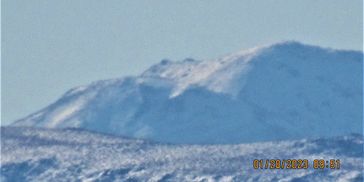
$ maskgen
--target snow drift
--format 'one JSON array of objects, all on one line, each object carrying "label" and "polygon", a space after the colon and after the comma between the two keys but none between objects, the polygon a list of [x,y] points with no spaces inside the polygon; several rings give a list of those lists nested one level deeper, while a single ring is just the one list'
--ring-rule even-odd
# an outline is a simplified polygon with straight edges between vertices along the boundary
[{"label": "snow drift", "polygon": [[[100,134],[77,129],[43,129],[12,127],[1,127],[2,136],[1,143],[1,173],[0,178],[1,182],[26,181],[135,181],[216,181],[295,181],[363,181],[363,135],[352,135],[330,138],[304,139],[300,140],[231,145],[168,145],[133,139]],[[315,159],[341,159],[341,169],[313,169],[312,165],[307,169],[293,169],[275,170],[263,169],[255,170],[251,164],[254,159],[307,159],[311,162]]]}]

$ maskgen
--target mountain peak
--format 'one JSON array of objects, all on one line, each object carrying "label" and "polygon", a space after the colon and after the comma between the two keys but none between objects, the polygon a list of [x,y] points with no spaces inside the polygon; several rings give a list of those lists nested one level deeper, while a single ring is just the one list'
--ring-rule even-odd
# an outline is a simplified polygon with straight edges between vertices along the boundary
[{"label": "mountain peak", "polygon": [[288,41],[283,41],[271,44],[270,47],[285,46],[291,47],[300,46],[309,46],[306,44],[302,43],[298,41],[292,40],[286,40]]},{"label": "mountain peak", "polygon": [[244,85],[245,81],[244,75],[247,75],[253,67],[257,65],[257,62],[265,61],[270,62],[275,59],[280,62],[286,62],[286,57],[291,56],[296,57],[305,54],[310,55],[315,54],[319,50],[323,52],[316,54],[326,54],[327,50],[314,46],[306,45],[296,41],[285,41],[278,43],[256,47],[239,51],[213,60],[208,60],[198,61],[192,58],[187,58],[181,61],[177,61],[163,60],[159,63],[152,66],[143,73],[141,77],[146,79],[155,78],[171,81],[174,85],[170,95],[170,98],[176,97],[190,88],[201,87],[216,93],[226,94],[235,98]]}]

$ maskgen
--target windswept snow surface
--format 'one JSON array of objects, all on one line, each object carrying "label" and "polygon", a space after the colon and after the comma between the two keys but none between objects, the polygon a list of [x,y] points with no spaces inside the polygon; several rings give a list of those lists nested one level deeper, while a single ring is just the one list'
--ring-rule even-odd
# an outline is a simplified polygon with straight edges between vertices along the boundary
[{"label": "windswept snow surface", "polygon": [[133,137],[152,139],[161,142],[197,144],[223,144],[290,139],[299,139],[305,137],[323,137],[345,135],[352,133],[362,133],[363,89],[363,52],[327,49],[303,44],[296,42],[283,42],[281,43],[254,48],[225,56],[219,59],[203,61],[188,59],[177,62],[163,60],[138,76],[99,81],[83,86],[72,89],[64,94],[59,100],[39,111],[15,122],[12,126],[26,126],[55,128],[76,127],[100,132]]},{"label": "windswept snow surface", "polygon": [[[1,127],[1,182],[28,181],[85,181],[201,181],[288,181],[363,181],[363,135],[351,135],[331,138],[305,139],[298,140],[228,145],[175,145],[155,143],[142,140],[106,135],[75,129],[43,129],[15,127]],[[252,165],[253,159],[309,159],[311,168],[307,169],[287,169],[283,170],[253,169]],[[312,159],[341,159],[341,169],[312,169]]]}]

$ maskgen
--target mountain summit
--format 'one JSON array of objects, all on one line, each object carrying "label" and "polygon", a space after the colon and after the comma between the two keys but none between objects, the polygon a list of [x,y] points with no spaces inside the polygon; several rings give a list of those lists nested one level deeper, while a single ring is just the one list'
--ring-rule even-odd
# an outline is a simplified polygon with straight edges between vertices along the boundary
[{"label": "mountain summit", "polygon": [[362,90],[363,82],[362,78],[363,56],[362,52],[327,49],[315,46],[306,45],[296,42],[284,42],[238,52],[215,60],[198,61],[190,58],[177,62],[164,60],[148,69],[139,76],[99,81],[87,85],[74,88],[67,92],[57,101],[45,108],[13,123],[12,126],[28,126],[54,128],[76,127],[105,133],[151,139],[158,141],[176,143],[234,143],[289,139],[295,139],[309,136],[314,137],[343,135],[355,132],[362,133],[362,103],[363,99]]}]

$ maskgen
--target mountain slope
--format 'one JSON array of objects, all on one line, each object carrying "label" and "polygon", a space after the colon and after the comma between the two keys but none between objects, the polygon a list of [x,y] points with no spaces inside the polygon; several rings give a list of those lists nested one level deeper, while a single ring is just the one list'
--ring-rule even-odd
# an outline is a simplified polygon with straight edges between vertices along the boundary
[{"label": "mountain slope", "polygon": [[354,132],[362,134],[362,93],[363,79],[362,72],[363,56],[361,52],[326,49],[294,42],[285,42],[238,52],[215,60],[203,61],[188,59],[178,62],[164,60],[148,69],[139,76],[107,80],[95,82],[89,85],[78,87],[70,90],[54,103],[39,111],[15,122],[12,126],[29,126],[55,128],[74,127],[113,134],[152,139],[157,141],[177,143],[235,143],[302,138],[308,136],[314,137],[343,135]]},{"label": "mountain slope", "polygon": [[[233,145],[168,145],[127,138],[116,137],[72,129],[44,129],[9,127],[1,127],[1,181],[5,182],[10,181],[363,181],[363,136],[353,135],[331,138],[324,138],[308,140],[304,139],[293,141],[270,142]],[[274,170],[266,169],[253,169],[252,163],[254,159],[309,159],[309,169],[278,169]],[[341,159],[341,169],[313,169],[312,164],[313,159]]]}]

